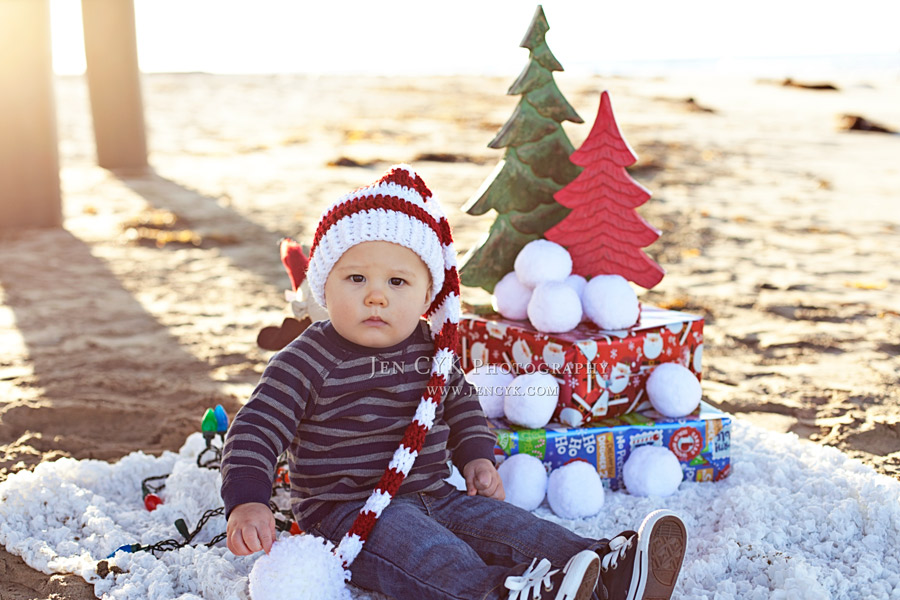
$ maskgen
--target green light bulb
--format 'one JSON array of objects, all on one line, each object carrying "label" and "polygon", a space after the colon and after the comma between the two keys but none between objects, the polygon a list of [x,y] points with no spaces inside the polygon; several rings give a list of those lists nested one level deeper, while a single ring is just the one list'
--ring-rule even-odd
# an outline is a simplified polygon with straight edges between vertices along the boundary
[{"label": "green light bulb", "polygon": [[201,431],[205,433],[215,433],[217,430],[217,420],[213,409],[207,409],[203,417],[201,427]]}]

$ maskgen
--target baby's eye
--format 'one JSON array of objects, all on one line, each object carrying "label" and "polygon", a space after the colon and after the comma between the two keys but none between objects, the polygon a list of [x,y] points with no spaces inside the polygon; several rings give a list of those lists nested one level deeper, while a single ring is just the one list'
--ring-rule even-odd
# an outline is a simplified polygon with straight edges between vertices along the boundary
[{"label": "baby's eye", "polygon": [[362,283],[365,281],[365,277],[363,275],[357,274],[353,274],[349,276],[350,280],[355,283]]},{"label": "baby's eye", "polygon": [[398,277],[393,277],[391,278],[390,278],[389,282],[392,286],[399,287],[404,285],[408,282],[402,278]]}]

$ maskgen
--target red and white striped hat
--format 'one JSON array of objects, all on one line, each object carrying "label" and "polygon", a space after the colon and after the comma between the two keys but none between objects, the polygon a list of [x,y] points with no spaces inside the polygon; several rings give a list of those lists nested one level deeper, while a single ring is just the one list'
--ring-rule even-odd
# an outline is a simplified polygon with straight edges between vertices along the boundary
[{"label": "red and white striped hat", "polygon": [[433,425],[437,407],[442,399],[451,366],[455,363],[460,313],[460,290],[451,230],[443,211],[421,178],[406,164],[393,167],[379,180],[342,197],[327,210],[320,221],[311,247],[307,275],[311,291],[316,301],[326,307],[324,286],[331,269],[349,248],[366,241],[388,241],[407,247],[420,257],[429,270],[432,280],[431,303],[426,313],[435,347],[430,377],[412,422],[407,428],[399,446],[377,486],[336,550],[345,566],[349,566],[361,550],[378,517],[389,503],[410,471],[427,434]]}]

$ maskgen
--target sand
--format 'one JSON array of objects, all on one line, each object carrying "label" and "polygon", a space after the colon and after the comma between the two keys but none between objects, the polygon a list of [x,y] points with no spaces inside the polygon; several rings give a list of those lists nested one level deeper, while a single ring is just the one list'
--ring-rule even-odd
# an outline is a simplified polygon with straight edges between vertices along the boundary
[{"label": "sand", "polygon": [[[490,217],[471,217],[457,210],[491,172],[502,154],[485,146],[511,113],[518,98],[503,95],[514,77],[388,78],[217,75],[146,75],[143,82],[153,171],[112,173],[96,167],[86,89],[82,78],[59,78],[57,97],[66,229],[1,233],[0,240],[0,477],[63,456],[113,461],[137,448],[152,453],[177,449],[198,427],[203,410],[220,402],[232,414],[251,391],[270,353],[256,347],[256,332],[289,314],[281,294],[290,285],[277,256],[277,241],[286,234],[308,243],[321,210],[337,196],[373,180],[393,162],[411,162],[446,206],[460,253],[472,246],[490,225]],[[641,299],[705,316],[704,391],[706,400],[754,423],[838,448],[893,477],[900,477],[900,403],[896,389],[900,364],[900,303],[898,299],[900,135],[838,130],[839,115],[852,114],[900,130],[900,77],[895,73],[831,79],[837,90],[811,90],[747,78],[701,75],[642,78],[576,77],[561,73],[556,82],[587,124],[565,126],[576,147],[587,135],[603,89],[610,92],[620,129],[640,158],[632,176],[654,193],[640,213],[664,233],[647,252],[668,270],[665,280]],[[0,599],[93,599],[93,589],[77,577],[40,574],[0,549]],[[178,219],[168,228],[191,230],[193,242],[157,244],[134,240],[149,233],[135,226],[161,216]],[[464,300],[483,303],[486,295],[467,289]],[[444,162],[421,160],[428,154],[446,155]]]}]

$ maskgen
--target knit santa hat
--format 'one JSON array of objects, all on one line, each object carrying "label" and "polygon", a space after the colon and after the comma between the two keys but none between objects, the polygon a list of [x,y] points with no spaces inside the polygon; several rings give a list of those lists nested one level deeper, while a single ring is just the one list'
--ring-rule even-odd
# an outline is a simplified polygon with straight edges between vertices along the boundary
[{"label": "knit santa hat", "polygon": [[332,268],[348,248],[367,241],[386,241],[401,245],[415,252],[428,268],[432,278],[431,303],[424,316],[428,319],[435,349],[430,376],[415,414],[379,483],[336,550],[346,567],[356,558],[381,513],[390,502],[410,470],[434,421],[437,407],[442,399],[451,367],[455,363],[460,313],[459,281],[450,226],[441,208],[421,178],[407,165],[395,165],[379,181],[341,197],[326,211],[319,223],[310,251],[307,279],[314,299],[326,307],[325,283]]}]

